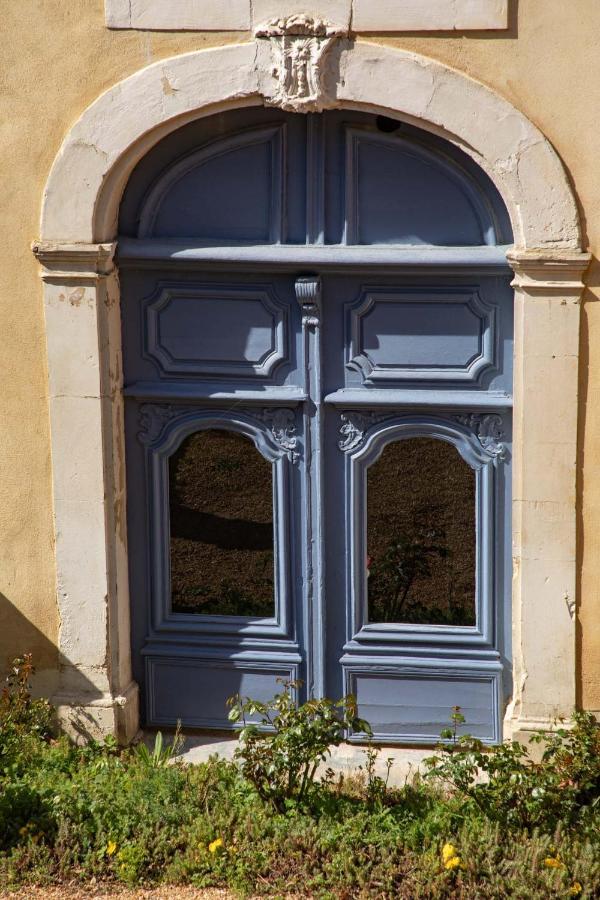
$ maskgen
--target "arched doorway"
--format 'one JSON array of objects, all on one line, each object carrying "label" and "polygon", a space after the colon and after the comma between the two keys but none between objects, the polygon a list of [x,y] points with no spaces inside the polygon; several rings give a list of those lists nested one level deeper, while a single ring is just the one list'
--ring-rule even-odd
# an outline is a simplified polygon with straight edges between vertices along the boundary
[{"label": "arched doorway", "polygon": [[[221,111],[278,103],[271,56],[253,41],[161,59],[115,84],[90,105],[66,135],[44,188],[39,240],[32,244],[43,278],[48,355],[60,663],[57,689],[52,699],[64,724],[85,722],[86,733],[116,734],[121,741],[131,740],[139,729],[138,688],[132,674],[128,560],[119,272],[115,264],[118,212],[123,191],[136,164],[159,140],[187,122]],[[558,154],[530,120],[496,91],[439,62],[410,52],[361,41],[342,41],[338,49],[339,78],[330,80],[321,102],[328,109],[368,110],[411,122],[461,148],[491,176],[509,210],[515,244],[499,260],[507,258],[514,274],[515,346],[513,476],[513,691],[504,722],[504,734],[524,737],[551,727],[557,716],[568,718],[576,702],[576,471],[580,300],[590,255],[583,251],[577,201]],[[314,249],[304,248],[303,270],[312,271]],[[406,247],[401,255],[408,265],[414,250]],[[446,250],[441,247],[437,260],[443,263]]]},{"label": "arched doorway", "polygon": [[490,180],[466,155],[450,144],[396,119],[343,110],[305,116],[254,108],[216,115],[188,124],[157,144],[133,171],[120,206],[119,245],[126,415],[130,585],[134,675],[143,691],[146,724],[226,728],[226,698],[238,691],[264,700],[276,690],[278,677],[302,680],[301,696],[355,694],[379,741],[435,742],[454,704],[463,707],[471,732],[487,740],[499,739],[504,702],[510,693],[510,473],[513,301],[505,247],[513,241],[506,209]]}]

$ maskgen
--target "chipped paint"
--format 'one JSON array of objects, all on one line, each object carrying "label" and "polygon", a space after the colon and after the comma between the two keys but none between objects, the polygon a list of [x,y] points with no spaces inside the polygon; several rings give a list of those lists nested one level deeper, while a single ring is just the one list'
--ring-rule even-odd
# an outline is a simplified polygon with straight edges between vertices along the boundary
[{"label": "chipped paint", "polygon": [[72,290],[68,293],[68,300],[71,305],[76,307],[80,306],[82,301],[85,296],[85,288],[79,287]]}]

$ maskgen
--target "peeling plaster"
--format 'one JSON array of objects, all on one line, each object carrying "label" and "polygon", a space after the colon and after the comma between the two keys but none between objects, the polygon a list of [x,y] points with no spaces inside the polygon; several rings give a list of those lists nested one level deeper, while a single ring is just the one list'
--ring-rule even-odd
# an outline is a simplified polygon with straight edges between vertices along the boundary
[{"label": "peeling plaster", "polygon": [[166,74],[162,76],[161,81],[164,95],[173,95],[177,93],[177,89],[172,86],[169,80]]},{"label": "peeling plaster", "polygon": [[[85,288],[81,287],[78,287],[69,292],[68,297],[69,302],[72,306],[79,307],[82,301],[85,296]],[[63,295],[59,295],[62,297]]]}]

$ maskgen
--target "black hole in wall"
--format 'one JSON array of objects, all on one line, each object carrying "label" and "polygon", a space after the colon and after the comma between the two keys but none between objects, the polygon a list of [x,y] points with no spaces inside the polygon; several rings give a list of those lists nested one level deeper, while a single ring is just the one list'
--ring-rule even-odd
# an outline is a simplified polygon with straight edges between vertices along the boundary
[{"label": "black hole in wall", "polygon": [[381,132],[388,133],[392,133],[400,129],[402,123],[383,115],[378,115],[376,118],[376,126]]}]

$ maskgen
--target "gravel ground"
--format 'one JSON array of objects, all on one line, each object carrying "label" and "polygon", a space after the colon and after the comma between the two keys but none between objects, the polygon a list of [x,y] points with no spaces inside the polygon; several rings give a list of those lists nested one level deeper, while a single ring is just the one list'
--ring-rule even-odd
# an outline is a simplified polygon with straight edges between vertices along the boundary
[{"label": "gravel ground", "polygon": [[0,892],[0,900],[89,900],[109,900],[109,898],[121,898],[121,900],[232,900],[232,895],[227,892],[218,890],[205,890],[176,886],[152,889],[128,889],[115,885],[105,886],[91,885],[87,887],[65,885],[58,887],[23,888],[13,892]]}]

